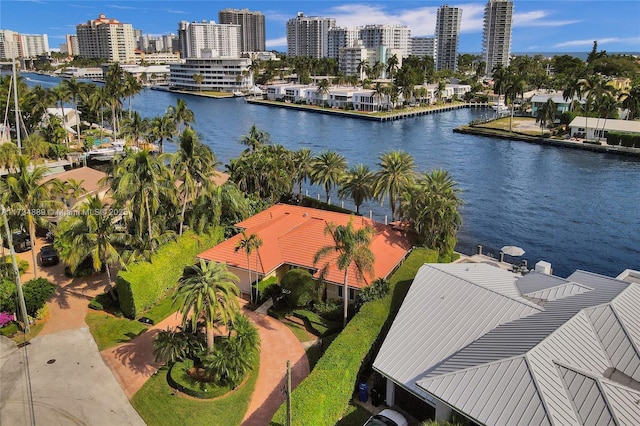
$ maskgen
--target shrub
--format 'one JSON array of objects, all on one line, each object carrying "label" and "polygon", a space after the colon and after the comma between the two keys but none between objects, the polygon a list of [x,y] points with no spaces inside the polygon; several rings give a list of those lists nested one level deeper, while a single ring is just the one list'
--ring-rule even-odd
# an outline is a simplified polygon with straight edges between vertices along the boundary
[{"label": "shrub", "polygon": [[97,298],[93,298],[89,303],[88,307],[91,309],[100,311],[104,310],[104,308],[102,304],[95,299]]},{"label": "shrub", "polygon": [[307,270],[297,268],[289,271],[285,274],[281,281],[281,286],[285,295],[282,300],[286,306],[293,308],[306,306],[313,301],[315,294],[314,287],[315,283],[313,277]]},{"label": "shrub", "polygon": [[49,148],[48,157],[53,159],[64,158],[66,157],[68,153],[68,149],[65,145],[61,144],[54,143],[50,143]]},{"label": "shrub", "polygon": [[318,314],[324,318],[329,320],[336,321],[341,321],[343,317],[343,309],[342,302],[334,299],[330,299],[325,302],[316,302],[314,305],[313,310]]},{"label": "shrub", "polygon": [[223,395],[231,390],[231,386],[219,386],[211,382],[199,381],[190,376],[189,371],[194,368],[194,361],[190,359],[185,360],[174,363],[167,375],[167,381],[171,387],[190,396],[203,399],[214,398]]},{"label": "shrub", "polygon": [[11,280],[6,279],[2,279],[0,282],[0,311],[16,312],[16,296],[15,298],[16,288],[15,283]]},{"label": "shrub", "polygon": [[194,264],[196,255],[218,243],[222,237],[222,228],[217,228],[209,234],[199,236],[191,232],[184,233],[177,241],[171,242],[161,247],[152,257],[152,261],[137,263],[129,266],[127,270],[122,271],[117,275],[116,286],[121,310],[125,317],[132,319],[137,317],[140,313],[151,307],[161,299],[171,290],[176,287],[185,267]]},{"label": "shrub", "polygon": [[33,279],[24,284],[23,291],[28,316],[36,317],[38,312],[45,304],[48,299],[55,293],[56,287],[49,281],[43,278],[36,278],[38,279]]},{"label": "shrub", "polygon": [[363,305],[368,302],[380,299],[388,295],[390,288],[389,282],[385,279],[379,278],[374,281],[368,286],[361,289],[358,293],[356,301],[356,307],[359,309]]}]

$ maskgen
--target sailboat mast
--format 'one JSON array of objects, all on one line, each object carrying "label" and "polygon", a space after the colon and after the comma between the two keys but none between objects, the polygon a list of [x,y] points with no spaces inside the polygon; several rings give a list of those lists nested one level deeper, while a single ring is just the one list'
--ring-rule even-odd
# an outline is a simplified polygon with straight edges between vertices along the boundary
[{"label": "sailboat mast", "polygon": [[19,109],[18,94],[17,88],[18,84],[15,58],[13,58],[12,61],[13,85],[14,97],[15,121],[16,125],[17,144],[20,154],[22,151],[20,125]]}]

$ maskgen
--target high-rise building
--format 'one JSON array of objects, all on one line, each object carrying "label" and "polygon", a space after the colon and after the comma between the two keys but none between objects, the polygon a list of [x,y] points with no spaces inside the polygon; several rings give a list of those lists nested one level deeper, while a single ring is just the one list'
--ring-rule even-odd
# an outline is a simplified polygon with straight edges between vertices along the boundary
[{"label": "high-rise building", "polygon": [[39,55],[49,53],[48,35],[44,34],[40,35],[32,34],[22,34],[9,30],[0,30],[0,59],[23,58],[33,58]]},{"label": "high-rise building", "polygon": [[78,39],[76,35],[67,34],[65,37],[65,42],[60,45],[60,51],[70,56],[79,56],[79,50]]},{"label": "high-rise building", "polygon": [[490,75],[495,67],[501,64],[506,68],[509,64],[511,37],[512,19],[514,4],[512,0],[489,0],[485,7],[484,20],[483,43],[483,57],[486,65],[485,74]]},{"label": "high-rise building", "polygon": [[135,61],[135,40],[133,28],[131,24],[122,23],[114,19],[106,18],[105,14],[100,14],[97,19],[88,21],[84,24],[77,25],[76,29],[80,56],[87,58],[103,58],[110,62],[116,62],[129,63]]},{"label": "high-rise building", "polygon": [[265,16],[260,12],[254,12],[247,9],[226,9],[219,11],[219,24],[233,24],[240,25],[241,31],[241,52],[261,52],[266,50],[265,43]]},{"label": "high-rise building", "polygon": [[433,37],[412,37],[410,40],[410,55],[415,56],[421,57],[428,56],[434,59],[434,62],[437,57],[437,47],[438,39]]},{"label": "high-rise building", "polygon": [[315,58],[323,58],[328,56],[328,35],[329,29],[335,27],[335,19],[314,16],[310,17],[304,16],[303,12],[299,12],[296,17],[287,21],[287,54],[290,56],[307,56]]},{"label": "high-rise building", "polygon": [[239,58],[241,55],[241,36],[240,25],[230,24],[217,24],[213,21],[192,22],[182,21],[179,24],[178,33],[180,44],[180,54],[182,58],[203,58],[220,57]]},{"label": "high-rise building", "polygon": [[359,38],[367,49],[377,49],[383,46],[400,53],[400,57],[407,57],[409,53],[410,28],[400,25],[367,25],[359,29]]},{"label": "high-rise building", "polygon": [[436,61],[436,70],[450,69],[455,71],[457,68],[457,62],[459,35],[462,13],[462,9],[455,7],[451,7],[444,5],[439,8],[437,12],[435,36],[438,40],[437,56]]},{"label": "high-rise building", "polygon": [[331,27],[328,32],[328,52],[327,56],[330,58],[339,58],[340,49],[355,47],[357,41],[359,37],[359,31],[361,27]]}]

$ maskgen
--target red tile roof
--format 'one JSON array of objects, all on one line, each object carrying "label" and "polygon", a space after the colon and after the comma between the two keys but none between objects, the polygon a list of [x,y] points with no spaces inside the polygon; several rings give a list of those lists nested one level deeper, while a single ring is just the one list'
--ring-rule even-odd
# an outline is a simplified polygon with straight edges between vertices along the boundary
[{"label": "red tile roof", "polygon": [[[263,242],[262,246],[250,255],[251,270],[256,270],[256,259],[260,274],[268,274],[284,264],[319,270],[328,262],[330,263],[325,280],[333,283],[342,284],[344,279],[344,272],[339,270],[334,264],[336,256],[330,255],[319,261],[317,265],[312,264],[316,252],[322,247],[334,244],[331,235],[325,233],[326,225],[330,222],[339,225],[346,225],[353,216],[354,229],[359,229],[367,225],[374,227],[375,233],[370,247],[375,257],[373,276],[365,276],[365,280],[358,279],[355,265],[349,268],[348,283],[351,287],[362,288],[378,277],[386,277],[403,258],[412,246],[407,238],[401,233],[389,226],[374,222],[363,217],[291,205],[278,204],[236,225],[245,230],[247,235],[256,234]],[[247,257],[244,251],[235,251],[236,244],[242,239],[242,234],[239,234],[198,255],[198,258],[226,263],[230,266],[247,269]]]}]

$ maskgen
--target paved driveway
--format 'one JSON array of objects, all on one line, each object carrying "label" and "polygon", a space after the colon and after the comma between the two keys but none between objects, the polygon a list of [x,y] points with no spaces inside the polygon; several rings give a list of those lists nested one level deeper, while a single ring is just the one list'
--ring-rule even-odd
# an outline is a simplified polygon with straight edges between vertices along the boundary
[{"label": "paved driveway", "polygon": [[87,328],[81,328],[36,337],[25,348],[17,348],[13,342],[3,337],[0,343],[0,425],[90,425],[94,426],[129,425],[145,425],[143,421],[130,404],[113,375],[101,358],[95,342]]}]

